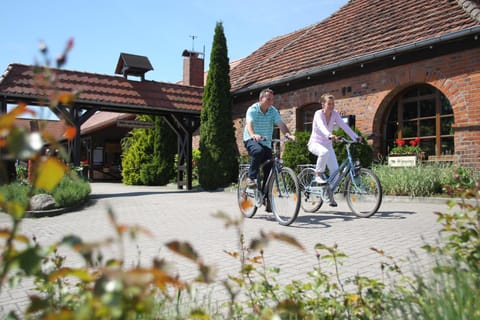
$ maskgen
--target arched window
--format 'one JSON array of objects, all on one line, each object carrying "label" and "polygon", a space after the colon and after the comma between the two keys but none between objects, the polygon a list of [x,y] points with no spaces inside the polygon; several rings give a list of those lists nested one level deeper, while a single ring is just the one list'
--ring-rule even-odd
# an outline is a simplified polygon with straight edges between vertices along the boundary
[{"label": "arched window", "polygon": [[313,103],[309,104],[297,109],[297,113],[296,117],[297,121],[296,126],[297,131],[304,131],[311,132],[314,113],[318,110],[322,108],[320,103]]},{"label": "arched window", "polygon": [[390,111],[387,118],[386,140],[387,152],[394,146],[395,139],[399,138],[403,139],[407,142],[416,138],[420,138],[420,146],[427,156],[438,156],[454,154],[454,138],[452,126],[454,122],[454,118],[451,105],[447,98],[437,89],[429,85],[424,84],[408,88],[395,99],[390,107]]}]

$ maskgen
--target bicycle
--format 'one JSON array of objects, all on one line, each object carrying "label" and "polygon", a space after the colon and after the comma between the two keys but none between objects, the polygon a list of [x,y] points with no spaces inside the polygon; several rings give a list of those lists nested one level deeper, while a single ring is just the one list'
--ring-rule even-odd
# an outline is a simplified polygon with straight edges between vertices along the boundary
[{"label": "bicycle", "polygon": [[[249,188],[247,185],[248,172],[249,164],[244,164],[240,165],[237,192],[237,198],[240,210],[245,217],[252,218],[256,213],[258,208],[264,205],[273,212],[275,218],[279,224],[286,226],[290,225],[297,217],[300,207],[300,188],[297,176],[291,168],[283,166],[280,156],[280,139],[273,139],[273,157],[260,165],[259,171],[260,173],[256,180],[257,185],[256,188]],[[272,166],[267,178],[263,177],[263,168],[268,165]]]},{"label": "bicycle", "polygon": [[361,167],[359,161],[353,161],[350,149],[351,144],[356,143],[356,141],[340,138],[341,141],[346,143],[347,157],[333,173],[328,177],[324,177],[327,183],[316,187],[315,179],[316,173],[313,165],[300,165],[301,170],[298,176],[302,192],[301,201],[302,209],[306,212],[315,212],[322,206],[323,202],[329,201],[339,186],[344,185],[343,194],[351,211],[359,217],[368,218],[377,212],[382,202],[382,188],[379,180],[375,173],[369,169]]}]

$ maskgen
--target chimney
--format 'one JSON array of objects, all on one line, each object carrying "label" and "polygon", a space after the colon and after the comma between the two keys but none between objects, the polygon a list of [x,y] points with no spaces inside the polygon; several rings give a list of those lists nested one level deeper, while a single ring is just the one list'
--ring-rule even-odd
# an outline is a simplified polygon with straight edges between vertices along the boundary
[{"label": "chimney", "polygon": [[184,58],[183,65],[183,85],[195,86],[199,86],[204,87],[204,54],[202,53],[184,50],[182,54]]}]

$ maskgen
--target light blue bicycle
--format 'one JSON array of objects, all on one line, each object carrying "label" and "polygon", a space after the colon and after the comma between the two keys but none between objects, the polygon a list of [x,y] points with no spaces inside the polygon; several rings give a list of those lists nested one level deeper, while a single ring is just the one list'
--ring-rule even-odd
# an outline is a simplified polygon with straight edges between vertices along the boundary
[{"label": "light blue bicycle", "polygon": [[369,169],[361,167],[358,160],[354,162],[351,155],[350,148],[351,144],[356,143],[356,141],[340,138],[340,141],[345,142],[347,157],[329,177],[323,177],[328,183],[318,186],[315,182],[316,173],[313,165],[300,165],[301,170],[298,176],[301,192],[301,207],[306,212],[315,212],[322,206],[323,202],[327,202],[331,200],[336,190],[343,185],[343,194],[349,207],[354,214],[360,217],[366,218],[371,216],[377,212],[382,202],[382,188],[378,177]]}]

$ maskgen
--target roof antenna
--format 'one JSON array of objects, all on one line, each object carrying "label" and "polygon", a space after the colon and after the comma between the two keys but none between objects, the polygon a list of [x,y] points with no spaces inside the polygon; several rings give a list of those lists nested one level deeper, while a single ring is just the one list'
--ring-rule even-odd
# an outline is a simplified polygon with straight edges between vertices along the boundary
[{"label": "roof antenna", "polygon": [[195,35],[192,35],[188,36],[192,38],[192,52],[194,52],[194,40],[199,37]]}]

